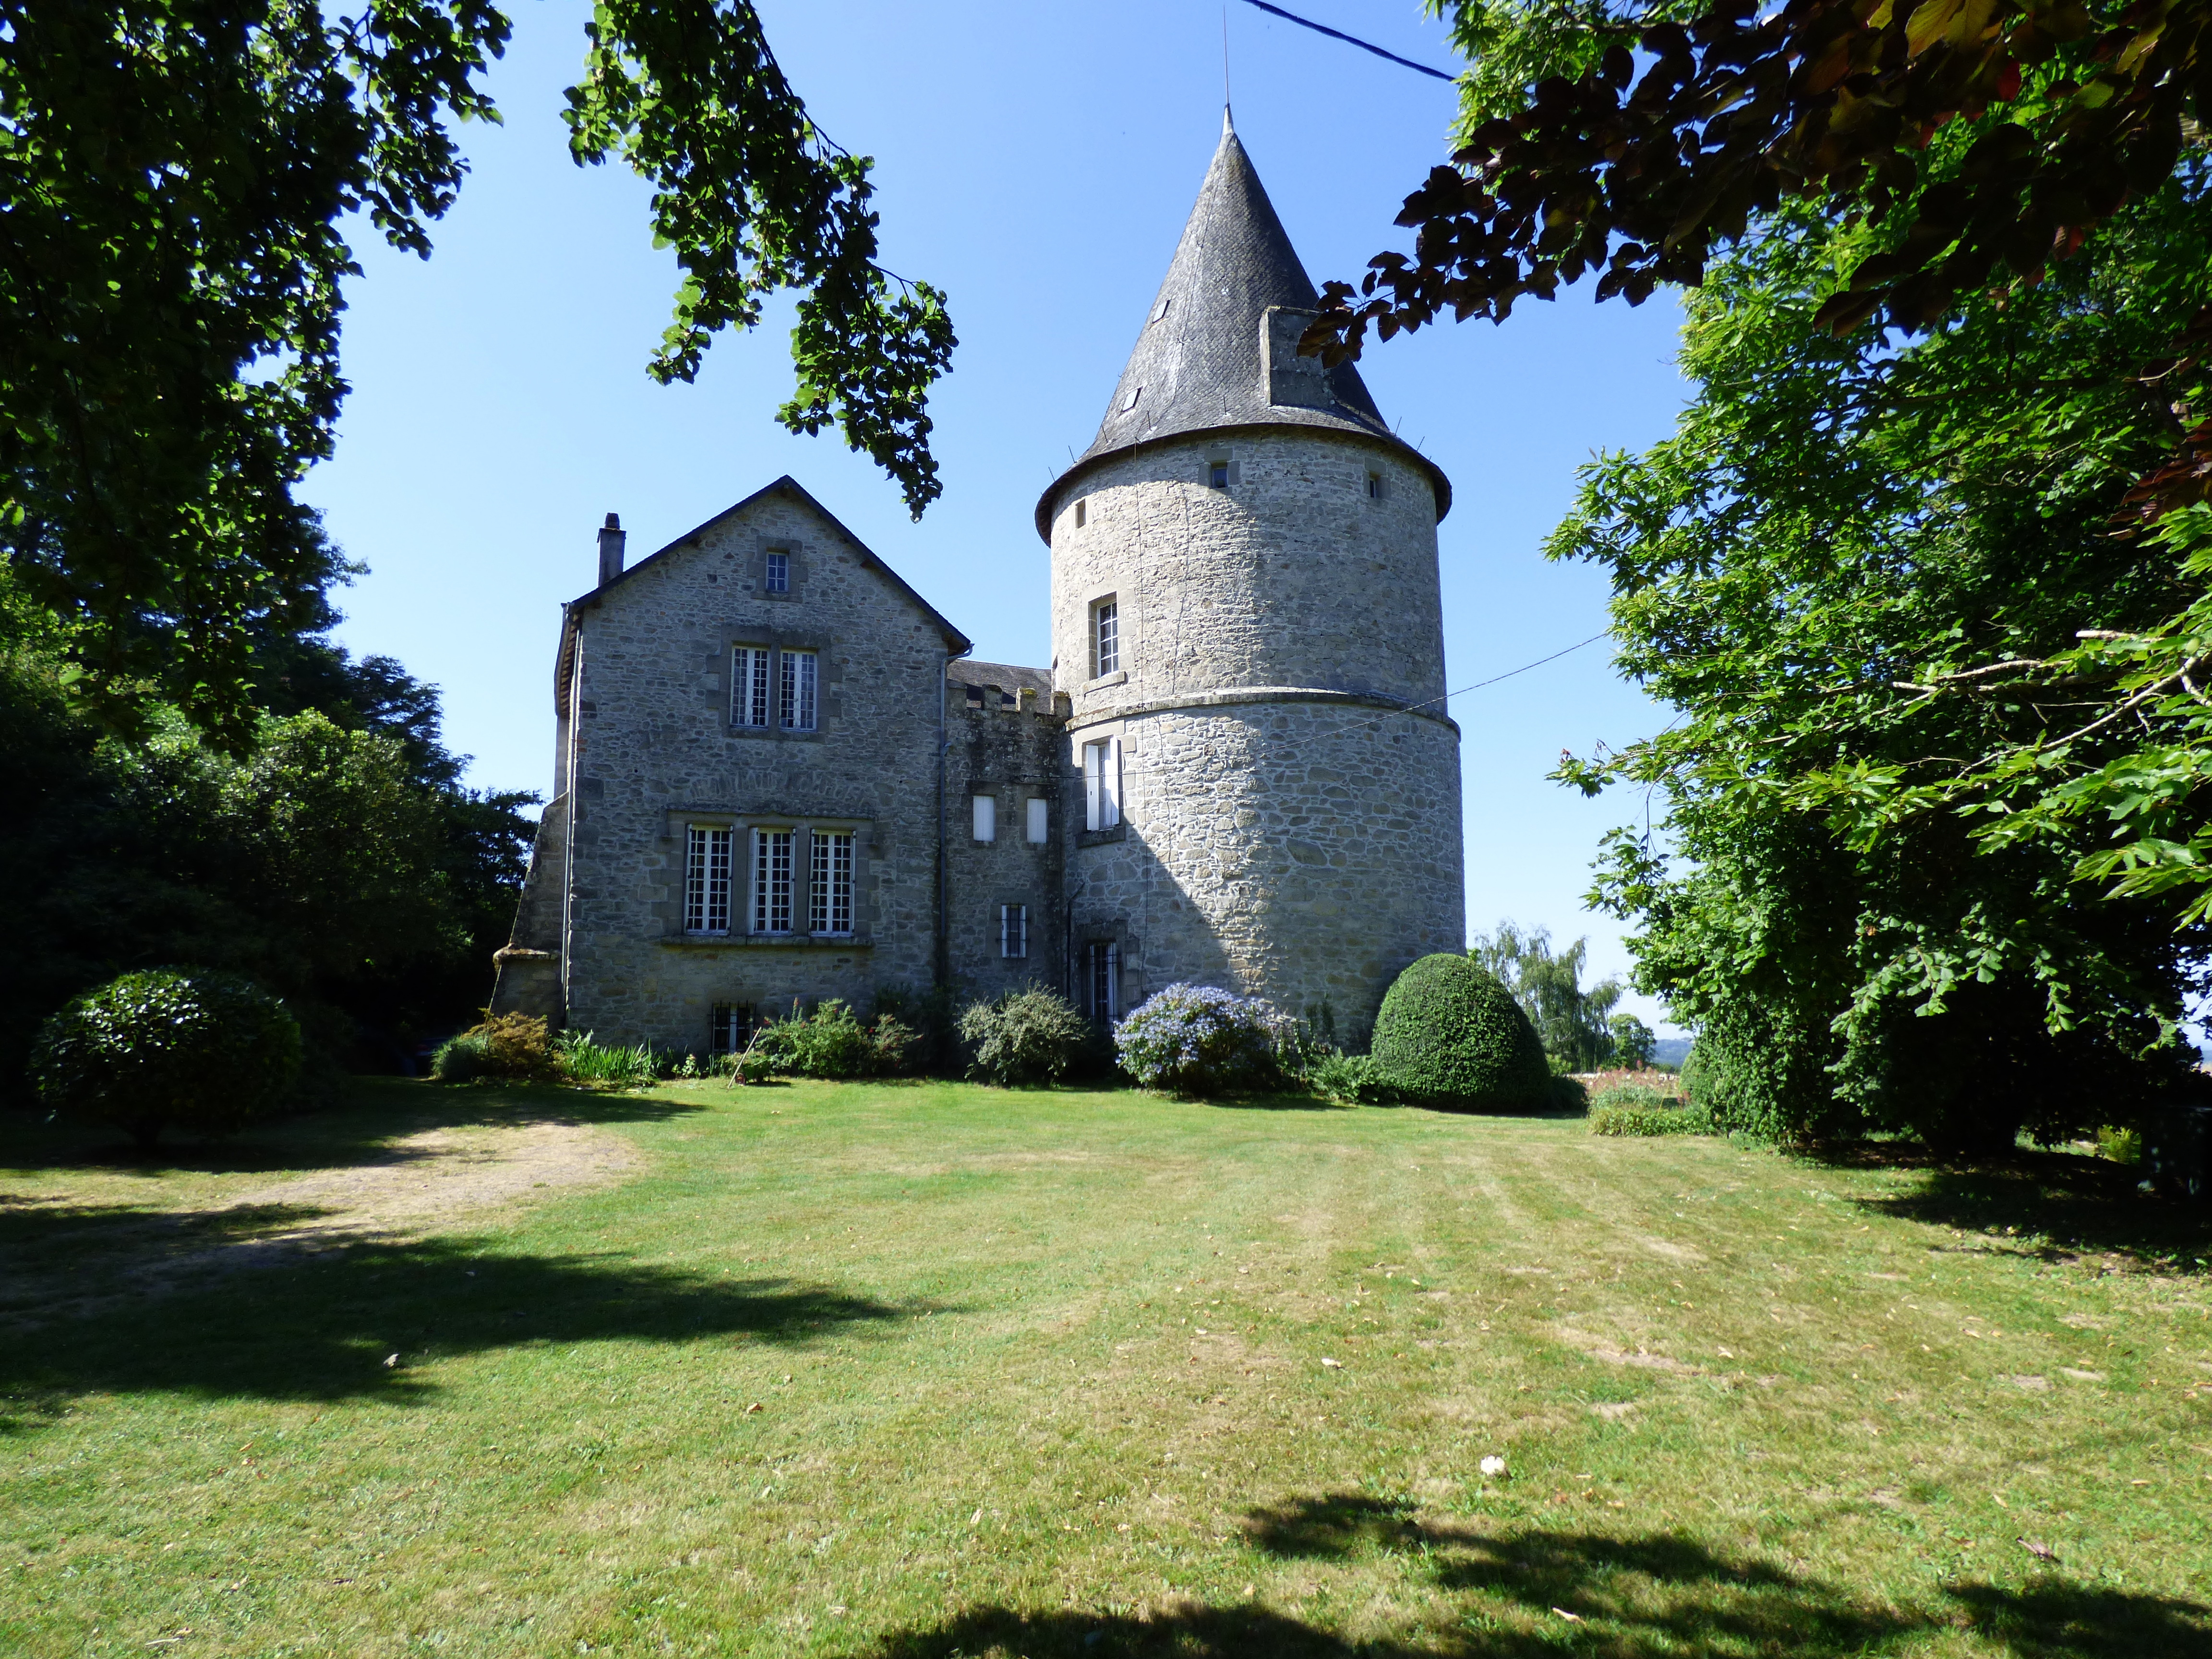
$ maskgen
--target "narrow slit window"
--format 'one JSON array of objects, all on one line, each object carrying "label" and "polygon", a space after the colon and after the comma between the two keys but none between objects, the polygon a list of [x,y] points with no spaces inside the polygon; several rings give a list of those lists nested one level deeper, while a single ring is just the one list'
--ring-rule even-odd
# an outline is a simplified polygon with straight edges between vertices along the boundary
[{"label": "narrow slit window", "polygon": [[1028,907],[1024,904],[1001,904],[1000,908],[1001,958],[1014,959],[1026,958],[1028,953]]},{"label": "narrow slit window", "polygon": [[788,552],[773,550],[767,553],[765,562],[765,590],[772,593],[787,593],[790,590],[790,556]]},{"label": "narrow slit window", "polygon": [[1365,480],[1365,489],[1368,498],[1371,500],[1381,499],[1382,493],[1382,479],[1380,472],[1368,471]]},{"label": "narrow slit window", "polygon": [[737,646],[732,651],[732,723],[737,726],[764,729],[769,723],[771,652],[764,647]]},{"label": "narrow slit window", "polygon": [[814,651],[786,651],[781,653],[781,724],[783,730],[810,731],[817,730],[818,654]]},{"label": "narrow slit window", "polygon": [[1044,798],[1031,798],[1026,804],[1026,839],[1030,845],[1045,845],[1048,841],[1048,803]]},{"label": "narrow slit window", "polygon": [[789,830],[761,830],[754,831],[754,884],[752,932],[765,934],[787,934],[793,931],[793,859],[794,832]]},{"label": "narrow slit window", "polygon": [[973,839],[978,842],[992,842],[995,841],[995,797],[988,794],[977,794],[972,797]]},{"label": "narrow slit window", "polygon": [[688,827],[684,897],[684,931],[696,934],[724,934],[730,929],[732,830],[727,828],[695,825]]},{"label": "narrow slit window", "polygon": [[845,935],[853,933],[854,834],[848,831],[817,831],[812,836],[811,878],[810,890],[810,932],[817,934]]},{"label": "narrow slit window", "polygon": [[1085,1000],[1092,1018],[1109,1023],[1116,1018],[1119,1000],[1119,944],[1109,941],[1097,941],[1087,946]]},{"label": "narrow slit window", "polygon": [[1085,527],[1087,522],[1087,499],[1079,499],[1075,505],[1074,514],[1075,526],[1079,528]]},{"label": "narrow slit window", "polygon": [[1109,598],[1097,602],[1094,608],[1094,651],[1096,664],[1092,678],[1097,678],[1117,672],[1121,667],[1121,658],[1117,599]]}]

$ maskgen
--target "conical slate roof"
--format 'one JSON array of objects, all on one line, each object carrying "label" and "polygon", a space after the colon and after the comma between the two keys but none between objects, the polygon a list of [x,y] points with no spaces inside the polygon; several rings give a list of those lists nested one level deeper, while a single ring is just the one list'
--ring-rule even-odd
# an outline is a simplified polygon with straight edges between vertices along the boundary
[{"label": "conical slate roof", "polygon": [[1318,427],[1361,434],[1398,448],[1430,474],[1436,486],[1439,518],[1449,504],[1449,484],[1438,468],[1393,435],[1350,361],[1325,372],[1316,359],[1294,359],[1293,343],[1310,318],[1285,315],[1273,324],[1273,349],[1263,337],[1263,318],[1271,307],[1311,313],[1319,299],[1225,112],[1222,137],[1164,280],[1091,446],[1045,493],[1037,507],[1038,529],[1048,541],[1052,506],[1070,478],[1097,459],[1146,443],[1204,430],[1261,425]]}]

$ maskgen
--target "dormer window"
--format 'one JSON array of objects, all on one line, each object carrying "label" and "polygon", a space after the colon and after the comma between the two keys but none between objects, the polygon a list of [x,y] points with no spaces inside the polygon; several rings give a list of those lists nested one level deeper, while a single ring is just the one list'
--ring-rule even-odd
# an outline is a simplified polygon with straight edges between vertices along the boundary
[{"label": "dormer window", "polygon": [[771,593],[787,593],[790,590],[790,554],[787,551],[770,551],[766,554],[765,591]]}]

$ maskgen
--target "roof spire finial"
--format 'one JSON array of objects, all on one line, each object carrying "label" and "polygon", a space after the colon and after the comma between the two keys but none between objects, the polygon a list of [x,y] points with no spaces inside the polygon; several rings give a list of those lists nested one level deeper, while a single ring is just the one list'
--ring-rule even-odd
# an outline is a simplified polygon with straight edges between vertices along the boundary
[{"label": "roof spire finial", "polygon": [[1224,136],[1234,133],[1231,109],[1229,45],[1225,0],[1222,9],[1222,33],[1224,76]]}]

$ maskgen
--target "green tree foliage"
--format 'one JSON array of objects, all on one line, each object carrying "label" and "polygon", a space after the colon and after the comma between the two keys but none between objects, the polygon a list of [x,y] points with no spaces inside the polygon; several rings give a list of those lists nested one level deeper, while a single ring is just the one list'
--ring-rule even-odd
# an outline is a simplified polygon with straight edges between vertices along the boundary
[{"label": "green tree foliage", "polygon": [[1093,1041],[1090,1024],[1066,998],[1042,986],[1030,986],[970,1004],[959,1016],[957,1035],[973,1050],[969,1075],[1005,1087],[1057,1084],[1080,1063]]},{"label": "green tree foliage", "polygon": [[1584,989],[1580,981],[1589,945],[1585,938],[1562,950],[1554,949],[1547,929],[1522,930],[1506,920],[1492,934],[1476,934],[1468,954],[1510,990],[1535,1030],[1553,1069],[1564,1073],[1593,1071],[1613,1056],[1613,1042],[1607,1019],[1623,992],[1620,984],[1610,979]]},{"label": "green tree foliage", "polygon": [[1637,1016],[1624,1012],[1613,1015],[1606,1024],[1613,1042],[1612,1062],[1630,1070],[1641,1070],[1650,1066],[1656,1056],[1658,1040],[1656,1032]]},{"label": "green tree foliage", "polygon": [[[71,693],[125,730],[170,703],[234,751],[251,746],[258,716],[251,660],[258,638],[313,632],[304,617],[334,572],[333,555],[292,487],[330,447],[345,386],[338,366],[342,279],[357,270],[343,227],[356,214],[394,246],[423,254],[465,171],[453,125],[500,118],[479,83],[510,36],[507,16],[484,0],[364,0],[347,15],[327,17],[314,0],[0,0],[0,546],[34,603],[64,622]],[[714,332],[757,323],[767,295],[796,289],[798,393],[780,417],[806,433],[834,423],[894,475],[917,514],[939,491],[923,405],[954,344],[941,294],[878,266],[867,159],[846,155],[814,128],[743,0],[608,0],[593,12],[581,82],[567,94],[570,149],[580,165],[618,155],[653,185],[653,228],[684,268],[672,326],[649,370],[660,380],[690,379]]]},{"label": "green tree foliage", "polygon": [[293,665],[281,690],[298,712],[263,716],[248,755],[225,754],[173,712],[153,711],[151,736],[136,743],[106,731],[66,693],[67,665],[26,644],[0,650],[0,769],[10,780],[9,810],[0,817],[0,1093],[17,1087],[30,1036],[43,1018],[83,989],[132,969],[182,961],[242,973],[280,993],[303,1020],[323,1060],[390,1065],[422,1029],[465,1018],[489,994],[490,952],[507,937],[532,827],[520,813],[530,795],[471,793],[455,781],[460,763],[440,743],[434,696],[384,659],[357,665],[328,645],[292,640],[282,653]]},{"label": "green tree foliage", "polygon": [[1384,1084],[1403,1097],[1431,1104],[1490,1111],[1537,1111],[1553,1100],[1551,1072],[1534,1027],[1509,988],[1471,957],[1440,952],[1418,960],[1402,971],[1386,994],[1374,1027],[1370,1054]]},{"label": "green tree foliage", "polygon": [[1682,363],[1698,393],[1673,437],[1642,455],[1607,457],[1587,470],[1582,497],[1549,550],[1609,568],[1620,666],[1680,715],[1656,738],[1564,769],[1589,789],[1620,781],[1661,793],[1664,823],[1613,836],[1599,893],[1616,913],[1639,918],[1638,981],[1699,1030],[1700,1099],[1722,1123],[1782,1137],[1896,1127],[1966,1152],[2008,1146],[2023,1126],[2046,1138],[2138,1117],[2194,1060],[2172,1037],[2209,939],[2202,916],[2167,895],[2090,884],[2143,830],[2127,812],[2081,810],[2086,790],[2141,765],[2160,740],[2196,739],[2203,707],[2182,690],[2109,719],[2112,680],[2081,649],[2154,635],[2202,604],[2203,574],[2157,541],[2114,531],[2129,487],[2174,443],[2176,378],[2145,375],[2169,318],[2212,301],[2212,234],[2203,165],[2192,157],[2167,184],[2121,210],[2091,248],[2032,288],[1977,292],[1948,325],[1903,346],[1830,332],[1821,301],[1866,237],[1808,210],[1779,211],[1690,298]]},{"label": "green tree foliage", "polygon": [[301,1067],[301,1037],[299,1025],[283,1003],[244,979],[201,969],[159,969],[128,974],[75,999],[45,1022],[33,1051],[30,1064],[41,1103],[57,1114],[125,1127],[142,1146],[151,1146],[170,1125],[209,1136],[230,1133],[279,1106]]}]

